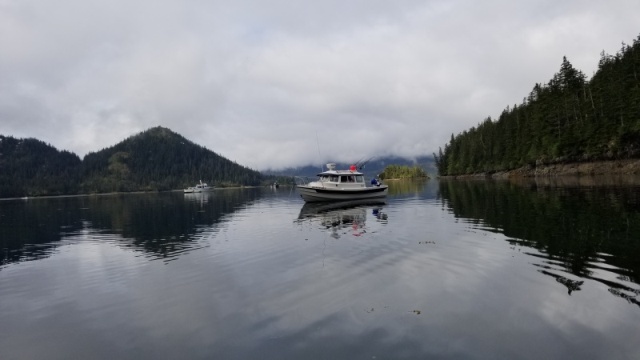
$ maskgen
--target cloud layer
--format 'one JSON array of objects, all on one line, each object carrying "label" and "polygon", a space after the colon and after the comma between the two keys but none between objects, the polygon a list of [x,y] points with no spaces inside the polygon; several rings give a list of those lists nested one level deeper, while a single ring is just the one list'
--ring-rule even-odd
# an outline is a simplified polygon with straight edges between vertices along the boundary
[{"label": "cloud layer", "polygon": [[615,54],[623,41],[631,42],[640,32],[637,22],[640,5],[638,1],[483,1],[298,1],[242,1],[58,0],[0,0],[0,134],[41,139],[59,148],[73,151],[82,156],[112,145],[138,132],[160,124],[236,162],[261,170],[334,161],[352,161],[376,155],[418,156],[431,154],[451,136],[501,112],[506,106],[521,102],[536,82],[547,82],[559,68],[563,55],[589,76],[595,71],[601,50]]}]

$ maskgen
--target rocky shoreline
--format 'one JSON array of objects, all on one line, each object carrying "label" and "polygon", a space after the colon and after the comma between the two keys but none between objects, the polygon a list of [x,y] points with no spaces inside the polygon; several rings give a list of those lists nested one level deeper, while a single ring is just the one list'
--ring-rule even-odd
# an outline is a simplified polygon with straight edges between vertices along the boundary
[{"label": "rocky shoreline", "polygon": [[489,173],[482,173],[450,176],[446,176],[446,178],[487,178],[502,179],[515,178],[538,177],[575,176],[608,175],[640,175],[640,159],[628,159],[624,160],[597,161],[591,162],[567,163],[543,164],[538,164],[535,166],[527,166],[512,170]]}]

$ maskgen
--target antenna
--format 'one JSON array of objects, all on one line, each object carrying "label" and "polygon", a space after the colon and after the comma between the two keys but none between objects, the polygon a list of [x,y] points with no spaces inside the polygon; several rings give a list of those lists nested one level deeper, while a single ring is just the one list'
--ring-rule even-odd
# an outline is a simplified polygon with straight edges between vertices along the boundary
[{"label": "antenna", "polygon": [[[319,143],[318,133],[316,129],[316,138],[318,151],[319,159],[318,159],[320,163],[322,163],[321,158],[320,148]],[[321,168],[320,171],[322,172],[324,170],[321,164]]]},{"label": "antenna", "polygon": [[363,169],[367,163],[371,161],[374,158],[372,157],[369,158],[365,160],[364,159],[360,160],[355,164],[358,170]]}]

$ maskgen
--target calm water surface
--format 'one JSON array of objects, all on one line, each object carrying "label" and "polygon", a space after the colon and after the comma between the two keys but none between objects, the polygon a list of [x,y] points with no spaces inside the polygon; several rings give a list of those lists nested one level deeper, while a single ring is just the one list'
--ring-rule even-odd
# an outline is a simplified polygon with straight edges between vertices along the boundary
[{"label": "calm water surface", "polygon": [[534,183],[431,181],[420,183],[392,183],[386,204],[363,204],[339,209],[305,205],[293,189],[227,189],[205,194],[164,193],[0,201],[0,359],[188,359],[425,359],[640,359],[640,187],[633,182],[582,179],[565,183]]}]

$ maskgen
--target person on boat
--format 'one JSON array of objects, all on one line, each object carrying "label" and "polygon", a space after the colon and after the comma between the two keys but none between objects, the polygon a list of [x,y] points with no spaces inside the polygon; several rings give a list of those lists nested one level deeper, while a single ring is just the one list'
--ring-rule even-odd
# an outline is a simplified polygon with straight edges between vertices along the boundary
[{"label": "person on boat", "polygon": [[380,186],[381,184],[382,183],[378,180],[378,176],[377,176],[373,178],[372,177],[371,184],[371,185],[376,186]]}]

